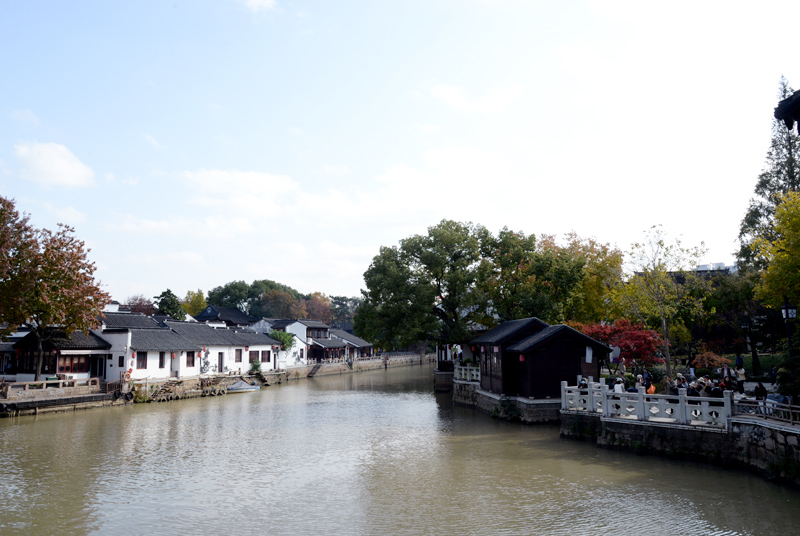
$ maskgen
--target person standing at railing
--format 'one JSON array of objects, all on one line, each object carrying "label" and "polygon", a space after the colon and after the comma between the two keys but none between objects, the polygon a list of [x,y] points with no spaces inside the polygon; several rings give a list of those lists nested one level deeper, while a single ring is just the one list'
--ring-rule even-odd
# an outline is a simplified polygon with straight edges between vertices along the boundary
[{"label": "person standing at railing", "polygon": [[737,386],[739,394],[744,394],[744,383],[746,380],[746,372],[743,363],[741,366],[737,366],[736,372],[736,376]]},{"label": "person standing at railing", "polygon": [[621,378],[617,378],[614,387],[614,392],[617,393],[624,393],[625,391],[624,384],[624,380]]}]

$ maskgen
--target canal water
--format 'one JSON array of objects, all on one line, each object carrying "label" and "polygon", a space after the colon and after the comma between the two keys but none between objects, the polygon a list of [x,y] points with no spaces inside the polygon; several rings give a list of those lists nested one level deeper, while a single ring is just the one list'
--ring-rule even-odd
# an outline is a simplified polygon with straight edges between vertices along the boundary
[{"label": "canal water", "polygon": [[22,534],[185,535],[193,534],[368,535],[800,535],[800,493],[742,472],[598,449],[590,444],[560,439],[557,426],[529,426],[497,421],[469,409],[453,406],[448,395],[434,394],[430,365],[298,381],[248,394],[0,420],[0,535]]}]

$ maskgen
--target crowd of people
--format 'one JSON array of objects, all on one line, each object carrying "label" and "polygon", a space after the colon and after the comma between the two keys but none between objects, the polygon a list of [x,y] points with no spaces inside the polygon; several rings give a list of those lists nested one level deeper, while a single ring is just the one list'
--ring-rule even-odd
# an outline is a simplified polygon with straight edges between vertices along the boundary
[{"label": "crowd of people", "polygon": [[[722,398],[724,391],[734,391],[744,395],[746,373],[742,362],[738,360],[734,368],[730,367],[726,362],[720,370],[720,378],[712,378],[708,375],[697,377],[690,373],[686,376],[679,372],[674,379],[670,376],[666,376],[666,395],[680,395],[680,389],[686,389],[687,396]],[[641,387],[647,394],[656,394],[656,388],[652,374],[645,367],[641,374],[636,375],[635,384],[631,387],[625,388],[624,370],[618,371],[613,383],[614,392],[618,393],[631,392],[638,392]],[[753,394],[757,400],[765,400],[769,390],[759,381],[754,389]],[[775,379],[772,386],[775,387]]]}]

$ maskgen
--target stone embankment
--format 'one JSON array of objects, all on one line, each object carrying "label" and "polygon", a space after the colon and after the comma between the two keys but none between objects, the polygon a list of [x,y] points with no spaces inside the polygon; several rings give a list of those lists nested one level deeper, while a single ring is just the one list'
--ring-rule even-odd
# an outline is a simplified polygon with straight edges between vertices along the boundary
[{"label": "stone embankment", "polygon": [[560,421],[561,399],[530,399],[518,397],[510,397],[494,394],[480,389],[478,383],[467,381],[453,380],[453,399],[456,404],[472,407],[483,413],[500,419],[518,421],[525,424],[542,423],[556,423]]},{"label": "stone embankment", "polygon": [[800,428],[764,419],[749,417],[731,417],[727,429],[702,428],[686,426],[606,419],[587,414],[562,412],[561,437],[595,442],[599,447],[708,463],[722,466],[741,468],[756,472],[766,479],[780,481],[800,488]]}]

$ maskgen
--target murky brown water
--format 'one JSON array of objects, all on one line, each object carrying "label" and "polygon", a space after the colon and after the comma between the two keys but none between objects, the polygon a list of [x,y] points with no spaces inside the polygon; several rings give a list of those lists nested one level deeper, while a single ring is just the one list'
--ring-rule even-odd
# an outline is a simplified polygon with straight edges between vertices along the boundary
[{"label": "murky brown water", "polygon": [[136,534],[451,535],[779,535],[800,534],[800,493],[737,471],[601,450],[589,444],[559,439],[557,427],[525,426],[497,421],[468,409],[451,407],[449,395],[433,395],[431,367],[426,366],[315,379],[265,389],[256,393],[54,415],[0,420],[0,534]]}]

